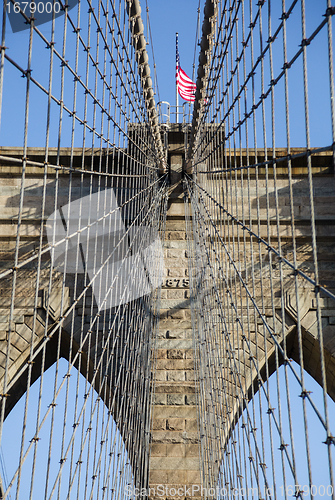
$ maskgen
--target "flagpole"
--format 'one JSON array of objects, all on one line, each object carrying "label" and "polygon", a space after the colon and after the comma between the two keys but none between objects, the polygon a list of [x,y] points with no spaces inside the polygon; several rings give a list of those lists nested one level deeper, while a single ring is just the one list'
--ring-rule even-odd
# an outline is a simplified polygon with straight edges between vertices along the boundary
[{"label": "flagpole", "polygon": [[[177,80],[177,76],[176,78],[176,123],[178,123],[178,91]],[[178,32],[176,32],[176,74],[177,74],[178,56]]]}]

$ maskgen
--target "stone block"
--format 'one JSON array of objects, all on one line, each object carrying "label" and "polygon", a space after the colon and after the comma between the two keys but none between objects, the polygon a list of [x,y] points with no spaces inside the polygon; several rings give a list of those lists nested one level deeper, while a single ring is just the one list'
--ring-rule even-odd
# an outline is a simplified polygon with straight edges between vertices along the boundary
[{"label": "stone block", "polygon": [[164,407],[154,407],[154,416],[158,418],[197,418],[197,408],[194,406],[184,406],[182,407],[178,406],[172,407],[174,406],[168,406]]},{"label": "stone block", "polygon": [[184,339],[184,331],[182,330],[178,332],[170,331],[168,331],[168,335],[172,334],[173,336],[171,337],[169,336],[166,338],[159,339],[157,342],[157,348],[162,349],[181,349],[188,350],[192,349],[192,340],[190,339]]},{"label": "stone block", "polygon": [[64,291],[60,288],[53,289],[49,298],[48,290],[44,290],[43,301],[43,305],[46,310],[49,305],[49,313],[51,317],[55,320],[59,317],[61,312],[60,308],[63,300],[63,313],[68,308],[70,303],[69,288],[65,286]]},{"label": "stone block", "polygon": [[[15,313],[12,317],[12,321],[15,323],[24,323],[24,315],[16,314]],[[4,315],[0,316],[0,323],[8,323],[9,321],[9,315]]]},{"label": "stone block", "polygon": [[155,377],[156,381],[166,381],[167,379],[167,372],[164,370],[156,370],[155,373]]},{"label": "stone block", "polygon": [[194,353],[193,349],[188,349],[186,350],[185,351],[185,358],[188,359],[192,359],[192,361],[194,357]]},{"label": "stone block", "polygon": [[198,445],[191,444],[187,444],[186,446],[185,444],[185,456],[195,457],[199,457],[200,450]]},{"label": "stone block", "polygon": [[169,258],[176,258],[178,259],[185,256],[185,250],[181,249],[167,249],[166,252],[166,257]]},{"label": "stone block", "polygon": [[[185,428],[185,419],[181,418],[168,418],[166,422],[166,429],[174,431],[183,431]],[[191,429],[189,430],[193,430],[195,429]]]},{"label": "stone block", "polygon": [[167,349],[162,349],[158,348],[155,353],[157,359],[166,359],[167,357]]},{"label": "stone block", "polygon": [[167,220],[166,223],[166,231],[184,231],[185,233],[185,221],[181,220]]},{"label": "stone block", "polygon": [[184,485],[186,482],[186,471],[182,470],[173,470],[167,472],[167,481],[169,485],[169,488],[172,489],[170,485]]},{"label": "stone block", "polygon": [[167,395],[165,394],[161,394],[155,393],[154,400],[154,404],[157,405],[166,405],[167,403]]},{"label": "stone block", "polygon": [[186,450],[187,446],[197,446],[195,445],[187,445],[173,444],[170,444],[166,445],[166,456],[173,457],[182,457],[186,456]]},{"label": "stone block", "polygon": [[167,249],[173,249],[186,250],[187,246],[187,242],[183,240],[166,240],[164,243],[164,247]]},{"label": "stone block", "polygon": [[180,370],[184,369],[184,365],[183,364],[185,360],[157,360],[157,369],[166,370]]},{"label": "stone block", "polygon": [[20,324],[16,324],[15,327],[16,332],[21,336],[30,344],[31,342],[32,335],[32,331],[26,324],[22,323]]},{"label": "stone block", "polygon": [[168,310],[168,311],[172,309],[174,310],[185,309],[185,307],[188,307],[188,301],[184,299],[184,297],[183,296],[182,300],[178,298],[174,299],[170,298],[171,299],[167,299],[161,300],[161,304],[160,304],[162,308]]},{"label": "stone block", "polygon": [[189,484],[201,484],[201,479],[200,470],[190,470],[186,472],[186,483]]},{"label": "stone block", "polygon": [[168,289],[167,292],[167,299],[184,299],[185,297],[185,290],[181,289]]},{"label": "stone block", "polygon": [[184,371],[178,371],[170,370],[172,371],[163,372],[167,374],[167,380],[170,381],[185,381],[186,379],[186,375],[185,377],[186,372]]},{"label": "stone block", "polygon": [[[7,357],[6,351],[7,352],[7,351],[5,347],[0,346],[1,348],[5,350],[6,352],[4,352],[0,350],[0,364],[1,368],[5,368]],[[1,377],[4,372],[4,370],[0,370],[1,375]]]},{"label": "stone block", "polygon": [[174,384],[170,384],[172,383],[168,381],[166,382],[157,382],[156,385],[156,393],[176,394],[189,393],[194,393],[195,389],[195,388],[194,384],[183,382],[175,382]]},{"label": "stone block", "polygon": [[[166,331],[170,330],[172,331],[179,332],[182,330],[191,330],[192,326],[192,322],[189,320],[182,319],[184,320],[177,321],[171,318],[164,318],[164,320],[160,322],[160,329],[164,329]],[[187,338],[191,338],[193,337],[189,335],[185,337]],[[177,337],[180,338],[184,338],[182,337]]]},{"label": "stone block", "polygon": [[[163,456],[167,456],[168,452],[167,451],[167,446],[172,446],[170,445],[160,444],[151,444],[150,449],[151,456],[159,456],[159,457]],[[177,446],[175,445],[171,445],[173,446]]]},{"label": "stone block", "polygon": [[185,439],[182,432],[160,431],[156,431],[152,433],[152,441],[153,443],[174,444],[181,444],[185,443]]},{"label": "stone block", "polygon": [[184,309],[180,309],[178,310],[171,309],[166,311],[167,317],[167,318],[176,319],[180,319],[182,320],[186,318],[186,314],[188,311]]},{"label": "stone block", "polygon": [[152,429],[155,430],[166,430],[166,420],[164,419],[154,418],[152,422]]},{"label": "stone block", "polygon": [[158,341],[162,339],[166,339],[166,334],[165,330],[159,330],[157,333],[157,337],[156,337]]},{"label": "stone block", "polygon": [[164,309],[160,309],[159,316],[159,318],[162,322],[162,320],[166,321],[167,320],[167,316],[168,310]]},{"label": "stone block", "polygon": [[182,231],[172,231],[167,233],[167,239],[170,240],[185,240],[186,238],[186,233]]},{"label": "stone block", "polygon": [[[330,317],[335,317],[335,311],[333,307],[333,309],[330,309],[326,308],[321,310],[321,316]],[[332,306],[334,307],[334,305]]]},{"label": "stone block", "polygon": [[184,268],[174,267],[176,268],[171,268],[167,270],[167,275],[170,277],[175,277],[180,278],[185,276],[185,268]]},{"label": "stone block", "polygon": [[183,394],[168,394],[164,396],[167,398],[167,404],[170,405],[184,405],[185,403],[185,395]]},{"label": "stone block", "polygon": [[177,216],[182,217],[185,215],[185,211],[184,204],[182,203],[174,203],[172,204],[171,204],[167,211],[167,217],[172,216]]},{"label": "stone block", "polygon": [[196,395],[194,394],[187,394],[186,396],[186,400],[185,404],[188,405],[196,405],[197,403],[196,399]]},{"label": "stone block", "polygon": [[184,316],[186,320],[187,319],[191,320],[192,316],[191,315],[191,311],[190,309],[186,309],[184,312]]},{"label": "stone block", "polygon": [[153,470],[186,470],[184,471],[191,470],[199,470],[199,460],[195,457],[179,457],[181,458],[173,457],[152,457],[151,466]]},{"label": "stone block", "polygon": [[[35,302],[35,297],[33,296],[31,297],[15,297],[15,309],[18,308],[22,308],[31,307],[32,309],[31,313],[29,314],[33,314],[33,310],[34,306]],[[3,308],[9,308],[11,304],[11,297],[1,297],[0,300],[0,307]],[[37,307],[41,307],[42,303],[42,298],[38,296],[37,301]]]},{"label": "stone block", "polygon": [[17,348],[20,352],[22,352],[29,347],[30,343],[28,342],[22,337],[15,332],[13,331],[11,334],[11,344]]},{"label": "stone block", "polygon": [[166,484],[167,482],[167,472],[163,470],[159,470],[152,468],[151,467],[149,474],[149,481],[151,485],[154,484]]},{"label": "stone block", "polygon": [[187,419],[186,422],[186,430],[189,431],[198,431],[198,423],[197,419]]},{"label": "stone block", "polygon": [[167,351],[167,358],[170,359],[183,359],[185,351],[181,349],[170,349],[168,350]]},{"label": "stone block", "polygon": [[189,382],[194,382],[196,379],[196,375],[195,371],[191,370],[187,370],[186,372],[185,370],[185,380]]},{"label": "stone block", "polygon": [[[37,317],[35,323],[32,316],[29,317],[25,317],[25,324],[32,330],[34,327],[34,333],[40,336],[43,335],[44,335],[45,328],[44,324],[41,323],[39,317]],[[20,330],[19,334],[23,336],[23,335]],[[16,329],[18,331],[17,326]]]},{"label": "stone block", "polygon": [[165,264],[166,268],[170,269],[173,268],[177,268],[186,269],[188,266],[188,260],[185,258],[181,256],[177,257],[179,258],[166,258],[165,260]]},{"label": "stone block", "polygon": [[324,347],[333,354],[335,353],[335,325],[329,325],[324,328],[323,329],[323,333]]},{"label": "stone block", "polygon": [[168,370],[192,370],[194,369],[194,365],[193,360],[179,359],[168,359],[166,360],[165,361],[165,369]]}]

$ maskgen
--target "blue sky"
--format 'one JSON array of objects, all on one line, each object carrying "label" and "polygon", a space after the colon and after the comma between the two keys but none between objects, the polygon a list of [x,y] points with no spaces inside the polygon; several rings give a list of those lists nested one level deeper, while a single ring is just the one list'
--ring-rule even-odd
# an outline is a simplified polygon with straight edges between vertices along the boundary
[{"label": "blue sky", "polygon": [[[23,397],[10,413],[10,418],[5,420],[1,449],[2,458],[5,462],[6,486],[16,471],[19,457],[22,423],[24,411],[24,399]],[[301,389],[288,369],[289,386],[293,417],[294,442],[296,455],[297,477],[300,485],[308,490],[308,480],[303,416],[302,409]],[[309,434],[309,443],[312,451],[311,458],[313,477],[313,483],[318,490],[323,485],[326,489],[329,484],[329,472],[327,466],[327,447],[323,443],[325,439],[325,432],[316,416],[307,402]],[[35,478],[33,499],[39,500],[44,497],[45,479],[51,418],[51,413],[41,431],[37,456],[38,472]],[[57,400],[53,447],[49,490],[55,479],[58,472],[65,403],[65,391],[63,390]],[[276,374],[272,375],[269,380],[271,396],[271,404],[278,420],[278,409],[280,405],[283,417],[283,436],[286,443],[290,443],[283,365],[279,371],[281,402],[277,399]],[[35,433],[35,422],[39,388],[39,379],[31,387],[28,411],[28,416],[25,446],[27,447],[31,438]],[[76,386],[78,373],[73,368],[69,383],[69,395],[67,413],[66,440],[70,439],[72,434],[72,423],[74,418]],[[282,487],[283,481],[281,467],[280,439],[272,421],[274,453],[278,492],[278,499],[284,498]],[[312,392],[311,396],[317,407],[322,410],[323,406],[322,389],[306,372],[305,376],[306,389]],[[267,476],[270,488],[273,488],[270,456],[271,456],[268,419],[264,417],[263,424],[266,438],[265,451],[268,467]],[[32,459],[31,452],[22,469],[22,483],[21,490],[27,492],[30,486]],[[43,390],[41,407],[42,415],[46,412],[51,401],[53,393]],[[65,498],[67,490],[70,459],[63,470],[62,491],[61,498]],[[55,365],[45,372],[44,387],[52,387],[55,369]],[[59,365],[58,385],[61,383],[68,368],[68,362],[61,358]],[[112,424],[111,435],[115,431],[117,435],[115,448],[118,452],[126,455],[119,433]],[[83,376],[79,374],[79,410],[86,390]],[[328,398],[330,421],[334,422],[335,403]],[[258,411],[256,411],[257,440],[260,447],[261,441],[260,424]],[[103,406],[97,425],[101,433],[103,416],[107,420],[107,411]],[[85,424],[81,422],[75,443],[75,457],[79,454],[80,426]],[[295,484],[286,461],[287,485]],[[255,398],[256,409],[258,409],[260,394],[258,391]],[[127,478],[130,473],[129,467],[121,468]],[[76,498],[76,486],[71,495],[71,500]],[[93,472],[92,458],[89,462],[91,476]],[[81,480],[81,493],[84,486],[84,474]],[[298,373],[300,369],[293,361],[293,365]],[[263,407],[267,406],[262,392]],[[249,406],[250,416],[252,413],[252,402]],[[13,434],[13,426],[20,431]],[[93,437],[90,445],[93,450],[94,444]],[[15,485],[11,492],[13,500]],[[323,498],[330,498],[326,493]],[[95,392],[92,396],[95,402]],[[97,424],[95,418],[93,427]],[[291,444],[288,452],[291,454]],[[1,470],[2,477],[5,471]],[[245,411],[244,416],[247,422]]]},{"label": "blue sky", "polygon": [[[180,64],[184,71],[192,78],[193,65],[196,36],[199,0],[147,0],[148,5],[154,48],[160,94],[161,99],[170,102],[170,104],[175,105],[175,70],[176,62],[175,33],[178,32],[179,36],[179,44]],[[206,1],[200,0],[200,24],[202,24],[203,14],[203,8]],[[145,12],[145,1],[142,0],[141,4],[142,8]],[[195,68],[196,72],[198,63],[198,57],[196,57]]]},{"label": "blue sky", "polygon": [[[181,67],[192,78],[199,0],[147,0],[151,26],[160,95],[160,99],[175,104],[175,33],[179,32],[179,47]],[[332,141],[331,135],[327,35],[327,30],[325,26],[308,48],[308,78],[310,103],[311,144],[315,147],[330,145]],[[6,63],[0,142],[0,146],[22,146],[25,88],[25,79],[21,78],[20,72],[10,64]],[[290,119],[292,146],[305,146],[303,85],[302,74],[302,57],[300,57],[289,71]],[[30,146],[44,146],[45,142],[46,110],[47,100],[45,95],[32,84],[28,140]],[[13,34],[8,24],[5,43],[8,55],[25,70],[27,66],[28,30]],[[49,51],[45,49],[45,44],[35,36],[33,50],[33,70],[32,75],[47,87],[48,75]],[[283,80],[276,86],[276,145],[283,148],[286,144],[285,124],[284,87]],[[301,44],[300,5],[299,1],[287,23],[288,43],[288,58],[292,58]],[[306,0],[306,20],[307,36],[311,35],[322,20],[326,9],[326,0]],[[275,76],[279,74],[283,63],[281,37],[273,45],[275,60]],[[52,104],[54,130],[50,138],[50,146],[57,146],[57,127],[59,112],[57,104]],[[280,23],[281,2],[272,2],[273,14],[273,32]],[[71,119],[65,119],[61,146],[69,146],[69,136],[71,128]],[[54,69],[53,93],[59,97],[60,70],[58,62]],[[70,74],[66,83],[67,103],[72,102],[73,79]],[[73,60],[72,42],[75,36],[69,30],[67,59]],[[268,146],[270,146],[270,99],[266,99],[268,137]],[[50,38],[50,22],[39,27],[46,38]],[[255,77],[257,97],[261,96],[259,70]],[[58,34],[62,33],[63,17],[56,19]],[[146,0],[141,0],[142,16],[146,21]],[[77,132],[75,146],[81,146],[82,132]],[[205,0],[200,0],[200,25],[203,19],[203,9]],[[262,147],[262,139],[261,126],[259,132],[258,147]],[[261,106],[256,112],[259,125],[261,122]],[[153,59],[149,49],[151,70],[153,75]],[[56,43],[57,50],[61,51],[61,38]],[[84,60],[78,74],[84,74]],[[258,56],[257,40],[255,39],[255,55]],[[76,17],[76,9],[71,9],[71,16]],[[255,15],[257,0],[252,2]],[[195,60],[195,69],[198,65],[198,53]],[[268,88],[269,74],[264,85]],[[83,21],[83,34],[87,28]],[[266,24],[266,13],[264,13],[264,24]]]},{"label": "blue sky", "polygon": [[[147,0],[150,17],[159,84],[160,98],[175,105],[175,32],[179,32],[179,49],[181,66],[191,78],[197,22],[198,0]],[[331,132],[328,59],[328,47],[327,30],[325,26],[307,48],[310,125],[311,143],[314,148],[331,144],[332,140]],[[302,69],[302,57],[300,56],[289,71],[290,132],[293,146],[302,147],[306,146],[304,123],[304,103]],[[299,50],[302,38],[300,17],[301,13],[299,1],[287,22],[287,43],[288,61]],[[276,98],[276,145],[282,147],[286,146],[284,83],[283,79],[275,88]],[[324,18],[327,6],[327,0],[305,0],[306,10],[306,36],[309,38]],[[275,78],[279,74],[283,65],[282,33],[273,44]],[[272,1],[272,33],[279,27],[281,14],[281,1]],[[270,98],[266,102],[268,146],[270,146],[271,135],[270,126]],[[262,147],[261,114],[261,106],[256,112],[260,134],[257,139],[258,147]],[[255,76],[256,100],[261,95],[260,86],[260,71],[257,71]],[[270,79],[267,69],[269,61],[265,60],[265,90],[267,90]],[[255,61],[259,54],[257,28],[255,32]],[[267,30],[267,8],[263,14],[263,29]],[[200,23],[202,26],[204,0],[200,1]],[[252,0],[253,18],[257,10],[257,0]],[[245,2],[246,20],[248,20],[248,6],[249,2]],[[145,11],[145,1],[141,0],[142,12]],[[198,62],[198,53],[195,66],[197,72]],[[286,10],[292,2],[287,1]]]},{"label": "blue sky", "polygon": [[[165,1],[161,0],[148,0],[149,12],[161,100],[175,104],[175,33],[179,30],[179,44],[181,63],[184,70],[192,76],[192,69],[198,13],[198,0]],[[26,80],[17,69],[5,61],[5,69],[0,142],[0,146],[22,146],[23,141],[25,92]],[[30,104],[28,140],[29,146],[44,146],[47,109],[47,96],[32,84]],[[25,70],[27,66],[27,52],[29,40],[29,30],[13,33],[7,22],[6,39],[7,55]],[[50,51],[45,49],[45,43],[34,34],[32,62],[32,76],[48,88],[49,58]],[[52,103],[52,118],[51,122],[54,127],[50,137],[50,146],[57,146],[57,140],[59,109],[57,105]],[[68,29],[66,58],[74,67],[75,36],[70,28]],[[69,73],[65,81],[65,94],[64,101],[71,108],[73,97],[73,76]],[[53,81],[53,93],[58,98],[60,91],[60,64],[55,58]],[[71,120],[65,115],[63,126],[62,146],[70,146]],[[63,16],[56,19],[56,48],[60,53],[62,49]],[[51,35],[51,22],[38,26],[48,40]],[[87,28],[85,17],[87,11],[83,4],[81,15],[83,29],[81,33],[85,40]],[[85,52],[81,51],[78,74],[85,75]],[[78,125],[74,146],[80,146],[82,142],[82,131]],[[146,26],[146,1],[141,1],[143,20]],[[153,59],[149,49],[149,60],[152,75],[154,74]],[[76,7],[70,10],[71,18],[76,19]],[[83,100],[83,90],[79,88],[78,99]],[[201,0],[201,19],[203,15],[204,0]],[[81,101],[77,111],[81,113]],[[94,82],[89,86],[94,88]]]},{"label": "blue sky", "polygon": [[[192,77],[192,71],[197,23],[198,0],[147,0],[149,9],[160,93],[160,99],[175,104],[175,32],[179,32],[179,48],[181,65],[188,75]],[[329,80],[327,70],[327,38],[325,28],[309,48],[309,76],[312,146],[322,146],[330,144]],[[2,126],[0,132],[0,146],[22,146],[25,81],[16,69],[7,63],[5,71],[5,78]],[[301,58],[290,71],[291,129],[293,145],[304,146],[303,113],[303,98],[301,80]],[[29,145],[44,146],[45,140],[45,125],[46,109],[44,96],[33,85],[30,114]],[[8,55],[26,69],[28,31],[13,34],[9,28],[6,39]],[[320,22],[326,9],[326,0],[307,0],[307,36],[309,36]],[[36,48],[33,61],[33,76],[39,78],[45,84],[47,77],[48,52],[36,38]],[[298,48],[301,38],[299,30],[294,30],[294,25],[298,23],[298,8],[290,20],[289,39],[289,52],[290,58]],[[285,145],[285,119],[283,104],[276,107],[277,136],[279,144]],[[13,440],[5,440],[10,435],[5,433],[4,450],[10,450],[13,445]],[[50,25],[45,24],[41,29],[46,36],[50,36]],[[59,67],[55,71],[55,91],[58,91]],[[278,47],[278,70],[283,60]],[[204,0],[200,1],[201,22],[202,24]],[[69,136],[64,135],[63,145],[69,146]],[[55,145],[57,137],[57,130],[51,139],[51,145]],[[145,0],[142,0],[142,16],[145,20]],[[278,103],[283,92],[282,85],[278,90]],[[274,18],[279,23],[280,8]],[[318,386],[309,386],[316,394]],[[8,465],[8,475],[15,465]],[[22,411],[22,407],[17,406],[17,412]],[[153,71],[152,56],[150,62]],[[61,18],[57,21],[61,26]],[[57,118],[57,108],[54,114]],[[276,5],[281,5],[279,0]]]}]

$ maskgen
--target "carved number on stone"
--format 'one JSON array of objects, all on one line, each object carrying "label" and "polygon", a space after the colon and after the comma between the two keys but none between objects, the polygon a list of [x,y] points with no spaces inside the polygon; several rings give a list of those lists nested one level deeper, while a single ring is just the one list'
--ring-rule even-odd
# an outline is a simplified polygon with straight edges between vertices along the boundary
[{"label": "carved number on stone", "polygon": [[175,287],[173,288],[180,287],[189,287],[189,279],[167,279],[165,285],[167,287]]}]

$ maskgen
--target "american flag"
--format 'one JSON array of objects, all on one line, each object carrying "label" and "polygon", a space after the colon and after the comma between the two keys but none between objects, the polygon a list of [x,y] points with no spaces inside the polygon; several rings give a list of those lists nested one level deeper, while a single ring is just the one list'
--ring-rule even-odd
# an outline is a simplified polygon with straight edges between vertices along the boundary
[{"label": "american flag", "polygon": [[195,99],[196,84],[187,76],[185,72],[181,69],[180,64],[178,45],[178,34],[176,34],[176,79],[177,89],[179,94],[184,100],[192,103]]}]

